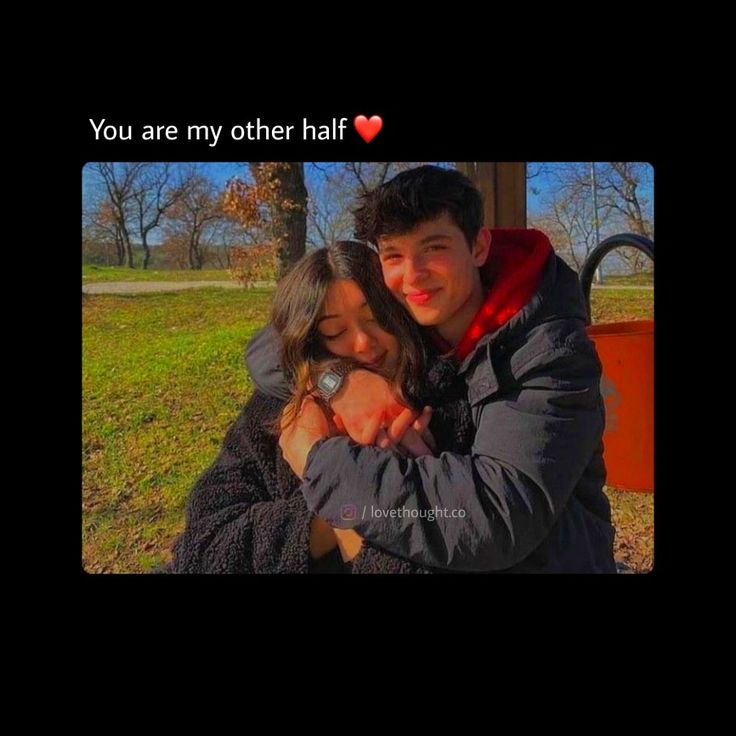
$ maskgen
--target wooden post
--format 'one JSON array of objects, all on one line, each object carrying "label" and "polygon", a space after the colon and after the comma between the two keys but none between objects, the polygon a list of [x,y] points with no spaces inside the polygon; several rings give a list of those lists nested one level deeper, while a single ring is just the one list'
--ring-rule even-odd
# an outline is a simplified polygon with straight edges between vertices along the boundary
[{"label": "wooden post", "polygon": [[526,162],[457,162],[457,168],[474,182],[484,196],[484,223],[487,227],[526,228]]}]

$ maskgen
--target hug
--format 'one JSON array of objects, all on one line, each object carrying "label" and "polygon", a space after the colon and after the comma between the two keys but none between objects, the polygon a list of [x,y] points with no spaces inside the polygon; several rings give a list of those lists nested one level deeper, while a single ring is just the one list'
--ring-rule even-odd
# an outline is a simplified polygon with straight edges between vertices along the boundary
[{"label": "hug", "polygon": [[341,241],[306,254],[277,285],[270,323],[247,345],[246,360],[256,390],[227,434],[217,459],[196,482],[188,499],[186,528],[175,543],[169,573],[400,573],[615,573],[610,505],[603,491],[606,476],[602,440],[605,418],[600,390],[601,364],[586,331],[586,308],[577,275],[554,252],[547,237],[538,230],[484,228],[481,194],[461,172],[426,165],[403,173],[363,196],[355,215],[355,241]]}]

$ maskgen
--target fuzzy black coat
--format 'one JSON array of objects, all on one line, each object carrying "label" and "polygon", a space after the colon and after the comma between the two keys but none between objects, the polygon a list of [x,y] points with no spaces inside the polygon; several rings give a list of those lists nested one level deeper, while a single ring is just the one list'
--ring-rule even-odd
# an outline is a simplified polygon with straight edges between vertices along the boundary
[{"label": "fuzzy black coat", "polygon": [[[228,431],[218,457],[196,482],[188,498],[186,528],[174,544],[172,564],[158,572],[189,573],[284,573],[423,574],[438,572],[382,550],[367,542],[351,564],[343,564],[337,550],[315,562],[309,555],[310,523],[313,517],[300,490],[300,481],[284,460],[276,436],[268,430],[284,405],[283,400],[256,391]],[[414,397],[418,405],[432,404],[434,411],[430,427],[440,449],[458,452],[468,451],[474,433],[470,409],[464,394],[464,381],[458,380],[453,362],[435,358],[431,363],[423,395]]]}]

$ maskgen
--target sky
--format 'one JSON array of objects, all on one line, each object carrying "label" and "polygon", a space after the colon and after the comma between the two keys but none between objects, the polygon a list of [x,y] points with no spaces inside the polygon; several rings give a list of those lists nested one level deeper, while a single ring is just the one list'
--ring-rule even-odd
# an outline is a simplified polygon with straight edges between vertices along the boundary
[{"label": "sky", "polygon": [[[247,167],[247,163],[227,162],[204,162],[198,164],[208,176],[219,186],[223,186],[229,178],[236,176],[242,176],[243,172]],[[530,215],[536,214],[542,206],[542,201],[551,180],[551,175],[541,175],[532,181],[532,185],[540,190],[539,195],[527,190],[527,208]],[[85,167],[83,171],[83,190],[86,191],[90,182],[89,170]],[[308,182],[312,173],[310,169],[312,165],[308,162],[306,166]],[[652,187],[644,188],[644,193],[651,198],[652,192]],[[555,166],[551,162],[549,166]]]},{"label": "sky", "polygon": [[[235,176],[243,176],[247,169],[247,163],[229,162],[203,162],[198,164],[202,171],[219,187],[223,187],[227,180]],[[539,213],[543,205],[543,201],[547,193],[552,180],[552,175],[548,173],[539,175],[529,182],[527,190],[527,215],[532,217]],[[82,171],[83,201],[89,194],[93,179],[87,164]],[[312,177],[320,176],[311,163],[307,161],[305,168],[308,190]],[[653,176],[650,176],[650,184],[642,190],[643,196],[653,201]],[[555,163],[549,162],[545,165],[549,168],[554,168]],[[538,190],[536,194],[531,191],[532,187]],[[155,236],[151,241],[156,242]]]}]

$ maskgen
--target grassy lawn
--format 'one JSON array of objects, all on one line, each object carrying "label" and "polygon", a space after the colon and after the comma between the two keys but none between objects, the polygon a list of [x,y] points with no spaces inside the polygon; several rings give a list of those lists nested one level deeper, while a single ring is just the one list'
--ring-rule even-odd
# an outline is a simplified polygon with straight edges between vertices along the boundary
[{"label": "grassy lawn", "polygon": [[[272,290],[224,290],[215,288],[131,296],[86,295],[83,300],[83,530],[83,566],[89,572],[133,573],[146,571],[170,558],[170,545],[183,528],[185,501],[196,478],[214,460],[226,431],[253,389],[244,367],[243,352],[245,344],[267,319]],[[650,570],[653,556],[653,495],[624,493],[607,488],[617,529],[616,557],[637,571]],[[606,290],[593,295],[594,321],[652,317],[652,292]]]},{"label": "grassy lawn", "polygon": [[215,269],[195,271],[191,270],[156,270],[111,266],[83,265],[82,270],[83,284],[101,282],[124,281],[227,281],[231,280],[228,270],[224,269]]},{"label": "grassy lawn", "polygon": [[243,362],[243,347],[259,326],[266,322],[271,291],[198,289],[192,291],[131,296],[86,296],[83,301],[83,562],[88,572],[120,572],[143,571],[163,560],[174,537],[182,529],[184,504],[190,488],[199,473],[213,461],[225,433],[252,390]]},{"label": "grassy lawn", "polygon": [[653,272],[646,272],[632,275],[605,275],[603,283],[605,285],[641,285],[654,286],[654,276]]},{"label": "grassy lawn", "polygon": [[653,290],[639,290],[613,289],[596,290],[591,293],[592,321],[594,325],[601,322],[615,322],[635,320],[645,320],[654,319],[654,305]]}]

